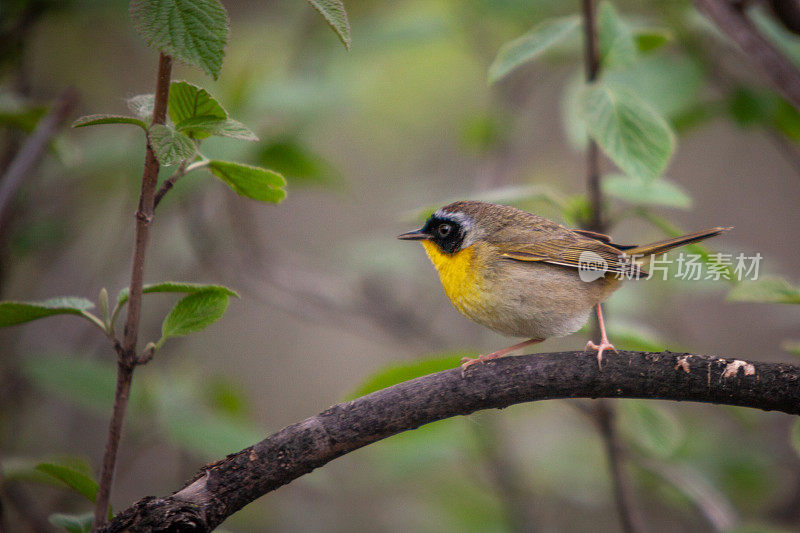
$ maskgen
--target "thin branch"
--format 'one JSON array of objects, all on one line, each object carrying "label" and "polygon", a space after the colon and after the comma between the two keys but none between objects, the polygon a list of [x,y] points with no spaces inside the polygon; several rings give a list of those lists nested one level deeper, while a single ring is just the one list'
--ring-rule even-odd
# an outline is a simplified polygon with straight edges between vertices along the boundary
[{"label": "thin branch", "polygon": [[[588,141],[587,158],[587,190],[592,212],[588,230],[604,233],[604,226],[602,212],[602,198],[600,184],[599,150],[596,142],[591,137]],[[596,28],[596,20],[594,6],[594,0],[583,0],[582,4],[584,36],[584,60],[586,71],[586,83],[593,83],[598,77],[600,65],[599,61],[598,40]]]},{"label": "thin branch", "polygon": [[67,88],[59,95],[50,111],[39,122],[35,130],[26,140],[9,165],[7,170],[0,180],[0,232],[4,231],[9,219],[9,210],[13,200],[26,177],[30,176],[43,155],[53,137],[57,134],[62,125],[76,106],[78,101],[78,92],[72,88]]},{"label": "thin branch", "polygon": [[779,50],[759,32],[747,17],[743,10],[727,0],[693,0],[696,7],[716,23],[720,30],[736,43],[749,58],[752,64],[759,68],[771,80],[773,85],[800,111],[800,70]]},{"label": "thin branch", "polygon": [[[616,430],[614,407],[604,400],[599,400],[593,411],[593,415],[603,440],[614,490],[616,505],[623,531],[630,533],[645,531],[644,520],[635,505],[630,480],[624,471],[623,462],[625,453],[624,446]],[[587,154],[587,193],[591,209],[591,218],[587,229],[600,233],[606,233],[606,218],[603,211],[603,200],[601,184],[599,147],[593,139],[589,139]],[[584,59],[587,83],[592,83],[598,78],[600,69],[599,47],[594,0],[582,0],[582,6],[584,37]],[[597,328],[594,328],[593,337],[598,334]]]},{"label": "thin branch", "polygon": [[[135,239],[127,314],[121,349],[114,345],[118,355],[118,376],[113,408],[103,460],[98,493],[94,511],[93,530],[101,527],[105,522],[108,510],[112,482],[121,433],[128,401],[134,367],[137,363],[136,348],[140,315],[145,258],[150,226],[152,222],[154,211],[154,201],[159,169],[158,161],[148,139],[139,205],[136,214]],[[161,124],[165,123],[172,64],[172,57],[161,52],[159,60],[153,116],[153,124]]]},{"label": "thin branch", "polygon": [[183,161],[173,175],[164,181],[155,194],[154,201],[154,209],[158,206],[162,199],[174,186],[177,181],[182,177],[192,171],[209,165],[209,160],[198,161],[190,164],[188,159]]},{"label": "thin branch", "polygon": [[615,426],[616,410],[605,400],[599,400],[596,405],[595,414],[595,419],[599,427],[603,440],[614,489],[615,500],[623,531],[627,533],[646,530],[644,520],[638,509],[633,503],[634,498],[630,481],[624,470],[624,463],[625,450]]},{"label": "thin branch", "polygon": [[351,401],[336,405],[315,416],[290,426],[243,450],[205,467],[179,491],[165,498],[147,497],[119,514],[103,531],[107,532],[164,530],[209,531],[250,502],[345,454],[395,434],[435,421],[484,409],[503,408],[516,403],[563,398],[635,398],[706,402],[780,411],[795,415],[800,414],[800,367],[787,364],[735,360],[703,355],[622,351],[608,356],[599,371],[594,353],[575,352],[549,353],[504,358],[472,367],[462,379],[460,367],[404,382]]}]

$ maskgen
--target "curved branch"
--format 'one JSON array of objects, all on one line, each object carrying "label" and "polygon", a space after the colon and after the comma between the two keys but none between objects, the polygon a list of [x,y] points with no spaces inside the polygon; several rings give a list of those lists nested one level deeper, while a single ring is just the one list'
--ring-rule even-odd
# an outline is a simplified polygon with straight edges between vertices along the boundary
[{"label": "curved branch", "polygon": [[727,0],[693,0],[696,7],[715,23],[730,39],[736,43],[749,58],[752,64],[757,65],[773,84],[796,108],[800,111],[800,70],[775,46],[761,34],[746,15],[740,6]]},{"label": "curved branch", "polygon": [[800,368],[788,364],[753,362],[700,355],[624,351],[606,358],[602,370],[598,370],[594,354],[579,352],[549,353],[504,358],[471,368],[463,379],[458,368],[420,377],[332,407],[317,415],[285,428],[256,444],[204,468],[178,492],[163,498],[147,497],[121,513],[103,531],[107,532],[164,530],[187,531],[209,531],[253,500],[347,453],[392,435],[435,421],[484,409],[503,408],[516,403],[560,398],[638,398],[704,402],[782,411],[791,414],[800,414]]}]

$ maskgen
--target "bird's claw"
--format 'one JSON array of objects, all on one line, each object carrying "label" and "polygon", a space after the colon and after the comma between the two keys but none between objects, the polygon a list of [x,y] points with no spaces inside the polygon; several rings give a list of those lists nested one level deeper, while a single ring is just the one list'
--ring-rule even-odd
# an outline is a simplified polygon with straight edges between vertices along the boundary
[{"label": "bird's claw", "polygon": [[585,351],[592,350],[597,350],[597,355],[598,367],[601,371],[602,369],[603,352],[609,349],[613,351],[618,354],[618,352],[614,346],[606,339],[601,339],[600,345],[595,344],[593,341],[589,341],[586,346]]},{"label": "bird's claw", "polygon": [[464,357],[461,360],[461,370],[462,378],[465,377],[465,373],[467,368],[475,364],[480,363],[497,358],[499,355],[495,353],[491,353],[493,354],[482,355],[476,358]]}]

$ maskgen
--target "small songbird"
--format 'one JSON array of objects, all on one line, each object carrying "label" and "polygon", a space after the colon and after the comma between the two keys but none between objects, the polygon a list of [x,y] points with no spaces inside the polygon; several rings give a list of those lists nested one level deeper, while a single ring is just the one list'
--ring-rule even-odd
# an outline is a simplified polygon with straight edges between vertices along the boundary
[{"label": "small songbird", "polygon": [[551,337],[565,336],[580,329],[587,320],[592,308],[596,308],[601,337],[599,346],[590,340],[585,349],[596,350],[598,363],[601,367],[604,350],[616,350],[607,337],[600,304],[627,278],[637,279],[648,274],[637,264],[650,256],[718,235],[730,229],[718,227],[641,246],[614,244],[609,236],[589,231],[569,229],[542,217],[508,206],[476,201],[457,201],[437,210],[421,229],[399,235],[399,239],[421,241],[440,278],[445,293],[457,310],[474,321],[505,335],[530,338],[525,341],[474,359],[462,358],[462,373],[470,365],[496,358]]}]

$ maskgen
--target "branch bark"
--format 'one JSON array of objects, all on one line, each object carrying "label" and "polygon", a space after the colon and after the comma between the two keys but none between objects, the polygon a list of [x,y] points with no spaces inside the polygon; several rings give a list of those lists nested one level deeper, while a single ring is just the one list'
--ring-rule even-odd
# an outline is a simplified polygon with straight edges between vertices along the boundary
[{"label": "branch bark", "polygon": [[753,362],[700,355],[622,351],[619,355],[608,354],[600,371],[594,354],[581,352],[549,353],[504,358],[471,368],[463,379],[459,367],[407,381],[360,398],[333,406],[317,415],[290,426],[243,450],[205,467],[180,490],[164,498],[146,497],[118,515],[103,531],[107,532],[164,530],[177,531],[210,531],[248,503],[345,454],[395,434],[435,421],[484,409],[503,408],[516,403],[563,398],[636,398],[705,402],[780,411],[796,415],[800,413],[800,368],[789,364]]},{"label": "branch bark", "polygon": [[771,80],[773,85],[800,111],[800,71],[787,57],[762,35],[758,31],[743,11],[741,7],[727,0],[694,0],[695,6],[716,24],[730,39],[734,41],[757,67]]},{"label": "branch bark", "polygon": [[[141,305],[145,259],[150,227],[154,212],[154,204],[159,168],[159,164],[148,137],[139,204],[135,215],[136,219],[131,279],[129,289],[129,299],[122,343],[115,343],[118,359],[117,383],[114,402],[102,464],[99,488],[94,510],[93,531],[102,526],[106,521],[117,454],[135,366],[138,362],[136,351]],[[161,52],[159,60],[152,124],[163,124],[166,118],[172,63],[172,57]]]}]

